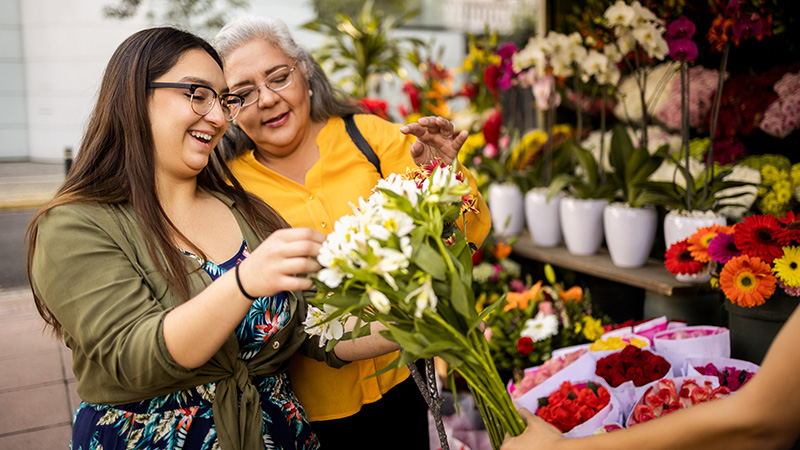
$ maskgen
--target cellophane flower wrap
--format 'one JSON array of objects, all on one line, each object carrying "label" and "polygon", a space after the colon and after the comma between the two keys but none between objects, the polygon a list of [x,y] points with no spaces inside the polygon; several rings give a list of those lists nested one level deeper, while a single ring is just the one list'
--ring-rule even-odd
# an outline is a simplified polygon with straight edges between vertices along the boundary
[{"label": "cellophane flower wrap", "polygon": [[[372,195],[353,206],[353,213],[338,220],[322,247],[318,258],[323,268],[316,277],[317,294],[310,302],[308,316],[305,323],[307,332],[329,341],[329,350],[337,341],[369,333],[362,324],[377,321],[388,327],[381,334],[402,347],[401,355],[386,370],[404,365],[417,359],[438,356],[448,363],[450,378],[457,371],[468,383],[483,417],[494,448],[499,447],[506,432],[517,436],[525,427],[495,367],[480,325],[489,308],[478,314],[472,289],[472,248],[456,223],[474,203],[467,183],[450,167],[438,162],[403,174],[393,174],[379,182]],[[354,317],[355,327],[351,333],[343,333],[342,324]]]}]

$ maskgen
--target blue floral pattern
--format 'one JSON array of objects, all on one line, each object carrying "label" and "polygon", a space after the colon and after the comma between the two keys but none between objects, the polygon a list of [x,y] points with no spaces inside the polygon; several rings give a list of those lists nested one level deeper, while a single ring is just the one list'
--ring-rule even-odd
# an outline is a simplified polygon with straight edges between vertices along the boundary
[{"label": "blue floral pattern", "polygon": [[[217,383],[211,383],[144,401],[120,405],[101,405],[82,402],[74,414],[72,441],[69,449],[80,450],[166,449],[203,450],[219,450],[213,418],[212,405]],[[305,414],[293,392],[287,373],[273,376],[257,377],[253,380],[261,398],[264,446],[265,450],[311,450],[319,448],[318,440],[311,429]],[[238,358],[246,361],[252,359],[268,339],[289,322],[291,313],[286,292],[278,295],[258,298],[235,331],[240,347]],[[219,265],[209,261],[204,262],[204,268],[213,280],[234,267],[250,254],[245,241],[233,258]],[[185,255],[200,260],[197,256],[184,251]]]}]

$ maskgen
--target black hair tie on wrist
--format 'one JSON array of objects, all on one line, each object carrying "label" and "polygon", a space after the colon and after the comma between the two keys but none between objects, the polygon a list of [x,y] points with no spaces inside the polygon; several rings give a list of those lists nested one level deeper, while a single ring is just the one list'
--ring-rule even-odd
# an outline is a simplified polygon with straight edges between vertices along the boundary
[{"label": "black hair tie on wrist", "polygon": [[239,273],[239,270],[240,264],[237,264],[234,270],[237,284],[240,291],[245,297],[252,301],[254,301],[258,299],[258,297],[251,296],[251,295],[246,292],[242,285]]}]

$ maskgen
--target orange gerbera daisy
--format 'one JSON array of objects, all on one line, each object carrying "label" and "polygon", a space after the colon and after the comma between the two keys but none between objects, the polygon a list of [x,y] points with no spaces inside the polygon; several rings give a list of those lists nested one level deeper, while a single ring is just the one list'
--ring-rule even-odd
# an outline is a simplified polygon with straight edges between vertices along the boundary
[{"label": "orange gerbera daisy", "polygon": [[508,311],[515,308],[524,309],[528,306],[529,302],[537,297],[541,289],[542,281],[540,280],[529,289],[521,293],[509,292],[506,296],[506,300],[508,304],[504,307],[504,311]]},{"label": "orange gerbera daisy", "polygon": [[720,286],[727,298],[732,302],[744,307],[751,307],[763,304],[774,293],[777,280],[772,274],[770,265],[766,263],[757,257],[752,257],[745,254],[732,258],[722,269],[719,280]]},{"label": "orange gerbera daisy", "polygon": [[708,250],[710,241],[720,233],[731,234],[733,233],[733,227],[715,224],[708,227],[703,227],[698,229],[697,232],[688,238],[688,250],[693,258],[700,262],[709,262],[711,258],[710,258]]}]

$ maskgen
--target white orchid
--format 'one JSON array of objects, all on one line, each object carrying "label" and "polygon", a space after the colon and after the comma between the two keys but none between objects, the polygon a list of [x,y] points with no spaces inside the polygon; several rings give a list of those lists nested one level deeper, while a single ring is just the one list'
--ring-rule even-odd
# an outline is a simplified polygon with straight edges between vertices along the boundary
[{"label": "white orchid", "polygon": [[663,36],[664,30],[652,23],[645,23],[633,29],[633,34],[636,40],[650,57],[660,60],[663,60],[669,52],[669,48],[667,43]]},{"label": "white orchid", "polygon": [[604,16],[606,23],[609,27],[630,27],[633,23],[637,16],[636,12],[633,7],[627,5],[623,0],[618,0],[615,4],[611,6],[605,11]]}]

